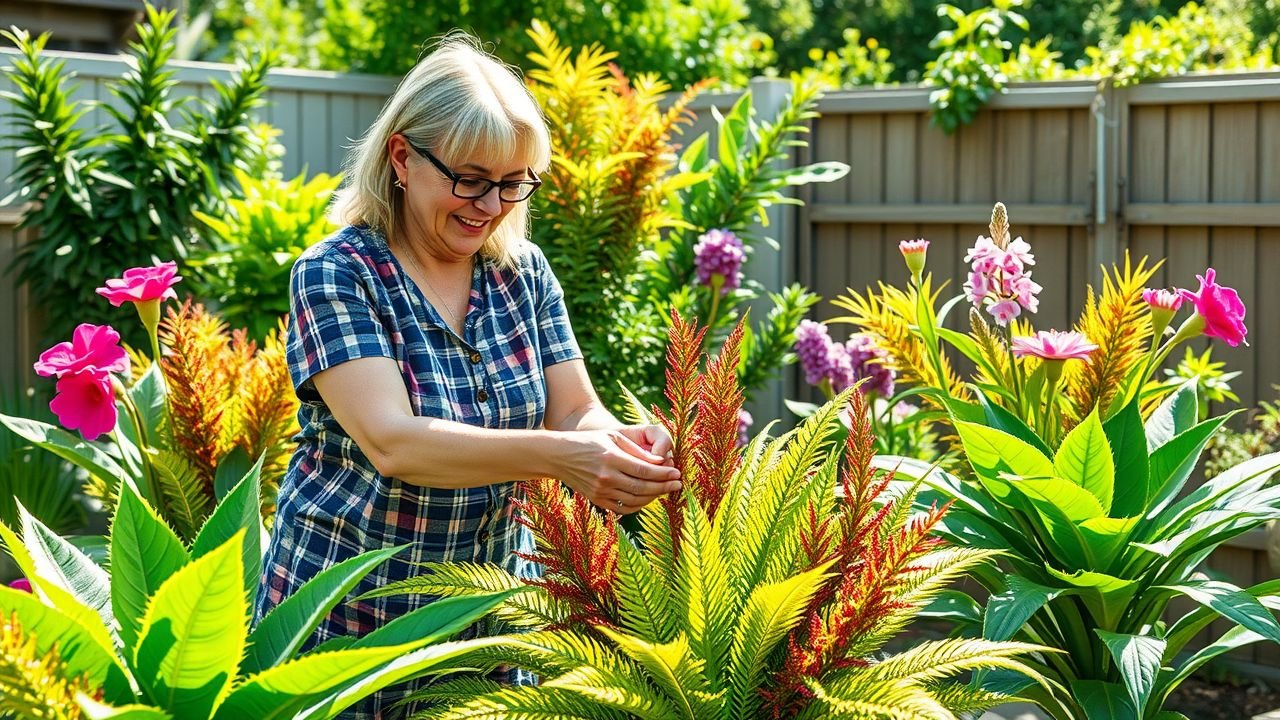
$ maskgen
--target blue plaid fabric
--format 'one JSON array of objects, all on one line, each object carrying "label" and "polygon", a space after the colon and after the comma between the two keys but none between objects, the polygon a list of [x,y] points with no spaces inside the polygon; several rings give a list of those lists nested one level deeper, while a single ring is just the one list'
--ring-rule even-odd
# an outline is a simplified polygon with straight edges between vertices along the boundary
[{"label": "blue plaid fabric", "polygon": [[[336,636],[361,636],[431,600],[421,595],[354,601],[358,595],[417,573],[412,564],[427,561],[493,562],[522,577],[534,576],[538,569],[514,554],[533,550],[532,533],[514,521],[511,503],[515,482],[458,490],[417,487],[379,474],[359,447],[342,429],[315,389],[310,377],[320,371],[361,357],[389,357],[399,363],[414,412],[482,427],[534,429],[542,425],[546,402],[545,367],[581,356],[569,323],[560,287],[540,249],[531,243],[522,243],[517,271],[501,271],[489,260],[477,259],[462,338],[452,331],[399,265],[380,232],[350,226],[306,251],[294,265],[291,280],[292,307],[287,352],[292,379],[300,401],[298,445],[280,487],[277,514],[264,565],[255,616],[258,620],[320,571],[368,550],[408,544],[408,548],[370,574],[328,615],[306,645],[307,649]],[[345,713],[346,718],[389,718],[388,709],[414,687],[410,685],[387,689]]]}]

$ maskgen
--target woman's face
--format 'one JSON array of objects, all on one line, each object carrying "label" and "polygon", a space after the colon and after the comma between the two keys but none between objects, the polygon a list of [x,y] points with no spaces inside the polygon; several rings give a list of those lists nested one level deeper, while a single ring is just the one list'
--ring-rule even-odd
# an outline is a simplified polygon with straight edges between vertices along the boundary
[{"label": "woman's face", "polygon": [[[435,155],[443,168],[437,167],[432,161],[412,147],[403,137],[393,136],[392,158],[404,186],[407,226],[416,236],[412,241],[424,243],[425,249],[437,259],[448,262],[458,262],[470,259],[517,204],[500,202],[496,185],[483,196],[471,199],[457,197],[453,192],[454,180],[447,176],[445,170],[467,179],[482,178],[494,181],[508,181],[529,179],[525,165],[518,161],[487,158],[462,158],[448,161]],[[467,185],[465,181],[458,186],[464,191]],[[397,155],[404,160],[396,164]],[[430,154],[430,148],[421,148]]]}]

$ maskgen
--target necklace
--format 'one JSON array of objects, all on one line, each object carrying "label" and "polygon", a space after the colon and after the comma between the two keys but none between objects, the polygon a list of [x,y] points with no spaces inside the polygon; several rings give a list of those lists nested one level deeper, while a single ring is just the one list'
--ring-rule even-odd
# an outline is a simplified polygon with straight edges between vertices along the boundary
[{"label": "necklace", "polygon": [[444,310],[451,322],[451,327],[455,326],[460,329],[462,326],[454,312],[450,308],[447,301],[442,294],[437,291],[431,283],[427,275],[422,269],[418,263],[412,251],[407,248],[405,254],[413,268],[419,273],[427,287],[439,302],[438,307]]}]

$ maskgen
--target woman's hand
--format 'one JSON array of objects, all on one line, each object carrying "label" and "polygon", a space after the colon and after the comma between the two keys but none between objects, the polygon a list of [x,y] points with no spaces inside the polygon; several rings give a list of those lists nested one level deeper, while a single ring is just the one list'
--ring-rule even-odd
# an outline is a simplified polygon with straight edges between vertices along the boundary
[{"label": "woman's hand", "polygon": [[669,454],[671,447],[670,439],[662,429],[655,426],[632,426],[614,429],[565,432],[566,446],[559,458],[560,472],[557,478],[600,508],[619,514],[628,514],[637,511],[657,498],[681,489],[680,472],[671,465]]}]

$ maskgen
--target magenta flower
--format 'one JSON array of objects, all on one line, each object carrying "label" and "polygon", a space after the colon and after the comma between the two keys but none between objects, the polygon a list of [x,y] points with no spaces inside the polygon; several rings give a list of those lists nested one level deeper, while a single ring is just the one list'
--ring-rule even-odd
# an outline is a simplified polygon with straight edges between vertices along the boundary
[{"label": "magenta flower", "polygon": [[1076,332],[1040,331],[1034,336],[1020,336],[1012,339],[1012,350],[1016,357],[1034,356],[1046,361],[1074,359],[1085,359],[1099,347],[1089,342],[1083,334]]},{"label": "magenta flower", "polygon": [[56,384],[57,394],[51,402],[50,407],[64,427],[71,430],[78,430],[86,440],[93,440],[115,428],[117,421],[117,411],[112,391],[111,377],[106,371],[90,370],[62,376]]},{"label": "magenta flower", "polygon": [[740,286],[742,277],[741,268],[746,256],[742,242],[735,234],[727,230],[713,229],[700,236],[694,248],[696,273],[700,284],[712,288],[718,276],[720,284],[719,289],[721,296]]},{"label": "magenta flower", "polygon": [[74,330],[72,342],[60,342],[43,352],[33,366],[37,374],[44,377],[56,376],[61,378],[67,375],[90,371],[125,373],[130,368],[127,353],[119,346],[120,336],[111,326],[83,323]]},{"label": "magenta flower", "polygon": [[30,593],[32,592],[32,587],[30,581],[24,577],[12,581],[7,585],[11,588],[25,592]]},{"label": "magenta flower", "polygon": [[1214,268],[1208,268],[1203,276],[1197,275],[1200,285],[1199,292],[1194,292],[1183,289],[1178,290],[1181,297],[1193,303],[1196,314],[1202,317],[1205,324],[1203,332],[1206,336],[1223,340],[1231,347],[1235,347],[1244,342],[1247,331],[1244,320],[1246,309],[1236,290],[1215,284],[1216,274]]},{"label": "magenta flower", "polygon": [[749,431],[754,421],[750,413],[744,409],[739,409],[737,427],[737,445],[744,448],[750,441]]},{"label": "magenta flower", "polygon": [[96,292],[109,300],[113,306],[119,307],[125,302],[142,302],[177,298],[173,286],[183,278],[176,275],[177,267],[175,262],[164,262],[153,266],[132,268],[124,271],[122,278],[112,278],[105,281],[105,287],[96,288]]},{"label": "magenta flower", "polygon": [[886,350],[878,346],[870,336],[865,334],[853,334],[845,344],[845,349],[849,356],[854,375],[853,381],[867,379],[866,383],[860,388],[863,393],[874,392],[885,398],[892,396],[895,385],[896,374],[888,365],[889,356]]}]

